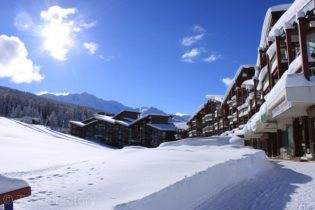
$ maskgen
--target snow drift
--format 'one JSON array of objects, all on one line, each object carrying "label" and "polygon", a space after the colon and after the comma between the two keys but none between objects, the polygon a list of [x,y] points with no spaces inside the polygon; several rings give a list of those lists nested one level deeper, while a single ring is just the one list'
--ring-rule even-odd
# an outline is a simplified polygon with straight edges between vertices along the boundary
[{"label": "snow drift", "polygon": [[118,209],[192,209],[198,206],[222,190],[245,179],[249,178],[260,172],[268,170],[271,166],[262,151],[253,149],[235,144],[230,144],[231,137],[194,138],[164,143],[159,148],[127,147],[120,150],[102,146],[74,137],[53,131],[43,126],[29,125],[0,117],[0,163],[3,167],[0,170],[1,175],[23,179],[27,181],[32,188],[32,196],[21,200],[15,205],[15,209],[77,209]]},{"label": "snow drift", "polygon": [[[115,210],[144,210],[148,209],[152,210],[169,209],[191,210],[196,208],[205,202],[210,198],[223,190],[232,186],[237,183],[241,182],[265,171],[269,170],[273,165],[267,161],[265,153],[261,151],[254,154],[248,155],[236,160],[231,160],[208,167],[206,170],[198,172],[190,177],[187,177],[161,190],[141,199],[116,206]],[[190,145],[191,141],[187,141]],[[182,141],[179,145],[183,145]]]}]

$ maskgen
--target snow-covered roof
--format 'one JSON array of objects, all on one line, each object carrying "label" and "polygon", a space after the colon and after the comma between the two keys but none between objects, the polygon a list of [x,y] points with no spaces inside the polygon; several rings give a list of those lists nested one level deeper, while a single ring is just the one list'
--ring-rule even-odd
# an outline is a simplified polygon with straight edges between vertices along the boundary
[{"label": "snow-covered roof", "polygon": [[114,124],[118,124],[122,125],[127,126],[131,125],[134,121],[130,121],[129,118],[124,118],[124,120],[119,120],[113,119],[113,116],[110,116],[97,114],[95,115],[94,116],[95,119],[104,121]]},{"label": "snow-covered roof", "polygon": [[175,125],[173,123],[161,124],[154,124],[148,123],[150,124],[146,124],[149,126],[156,129],[163,131],[175,131],[176,129]]},{"label": "snow-covered roof", "polygon": [[81,127],[85,126],[85,124],[79,121],[70,121],[68,122],[77,126]]},{"label": "snow-covered roof", "polygon": [[[259,46],[259,48],[263,48],[265,47],[264,45],[267,39],[270,29],[270,27],[272,15],[273,12],[285,11],[292,5],[290,4],[282,4],[280,5],[276,5],[272,7],[271,7],[267,10],[263,24]],[[256,64],[258,66],[260,66],[260,61],[259,54],[258,52]]]},{"label": "snow-covered roof", "polygon": [[293,3],[287,10],[280,18],[269,32],[269,36],[271,37],[276,35],[277,31],[283,31],[281,30],[285,28],[283,27],[290,25],[295,21],[297,14],[305,14],[306,12],[311,10],[314,9],[314,0],[295,0]]},{"label": "snow-covered roof", "polygon": [[111,123],[115,123],[116,120],[112,118],[112,116],[103,115],[97,114],[95,114],[94,117],[95,119],[105,121]]},{"label": "snow-covered roof", "polygon": [[238,69],[234,77],[233,81],[229,86],[223,98],[223,101],[227,101],[226,100],[232,88],[233,87],[236,80],[239,76],[242,71],[242,69],[247,68],[256,68],[256,66],[254,65],[249,64],[245,65],[241,65]]},{"label": "snow-covered roof", "polygon": [[175,122],[174,124],[177,129],[182,130],[188,130],[188,126],[186,122]]},{"label": "snow-covered roof", "polygon": [[131,124],[135,124],[135,123],[140,121],[150,116],[159,116],[166,117],[170,117],[170,115],[164,114],[146,114],[142,116],[137,119],[130,124],[131,126]]},{"label": "snow-covered roof", "polygon": [[267,10],[263,24],[261,35],[261,37],[259,47],[264,48],[264,45],[269,33],[272,16],[272,13],[275,12],[285,11],[292,5],[290,4],[282,4],[280,5],[276,5],[271,7]]},{"label": "snow-covered roof", "polygon": [[11,178],[0,175],[0,194],[4,194],[8,192],[9,192],[23,188],[29,187],[28,183],[26,181],[19,179]]},{"label": "snow-covered roof", "polygon": [[114,118],[125,112],[131,112],[139,114],[141,113],[139,111],[129,110],[123,110],[119,112],[112,117]]},{"label": "snow-covered roof", "polygon": [[77,126],[82,127],[89,125],[96,122],[96,120],[91,120],[93,121],[90,121],[86,123],[78,121],[69,121],[69,123],[70,123]]},{"label": "snow-covered roof", "polygon": [[223,96],[221,95],[206,95],[206,101],[199,106],[198,107],[196,110],[190,117],[187,121],[189,121],[193,119],[208,103],[210,101],[212,101],[222,103],[223,99]]},{"label": "snow-covered roof", "polygon": [[205,96],[206,99],[216,101],[222,103],[223,97],[223,95],[211,95],[209,94]]}]

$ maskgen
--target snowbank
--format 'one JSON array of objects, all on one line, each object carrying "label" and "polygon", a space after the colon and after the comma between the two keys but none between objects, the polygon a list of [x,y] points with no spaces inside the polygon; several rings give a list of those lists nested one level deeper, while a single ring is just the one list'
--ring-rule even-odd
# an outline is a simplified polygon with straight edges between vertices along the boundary
[{"label": "snowbank", "polygon": [[194,138],[165,143],[157,148],[129,147],[120,150],[105,147],[77,138],[50,130],[42,126],[28,125],[0,117],[0,162],[2,166],[0,173],[5,176],[26,180],[32,188],[32,196],[21,200],[15,205],[16,209],[48,209],[129,209],[189,209],[197,206],[211,196],[217,193],[231,184],[250,177],[259,172],[268,169],[270,165],[262,151],[236,145],[230,144],[230,137]]},{"label": "snowbank", "polygon": [[264,152],[259,152],[254,154],[246,156],[237,160],[230,160],[210,167],[203,171],[197,173],[191,177],[187,177],[157,192],[138,200],[131,202],[119,205],[114,209],[119,210],[144,210],[148,209],[152,210],[169,209],[174,209],[189,210],[194,209],[205,202],[210,198],[225,189],[230,187],[236,183],[243,181],[267,170],[271,169],[272,165],[267,161]]}]

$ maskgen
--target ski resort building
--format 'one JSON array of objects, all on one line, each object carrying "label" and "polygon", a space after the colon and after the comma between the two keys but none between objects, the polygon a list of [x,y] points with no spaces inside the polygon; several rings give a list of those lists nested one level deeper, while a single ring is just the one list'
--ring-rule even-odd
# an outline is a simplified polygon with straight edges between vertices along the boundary
[{"label": "ski resort building", "polygon": [[149,147],[155,147],[164,142],[175,140],[175,134],[183,129],[175,127],[175,124],[170,122],[170,115],[155,114],[145,115],[140,117],[140,113],[135,111],[123,111],[113,116],[111,116],[104,114],[96,114],[91,118],[81,122],[75,121],[70,121],[70,134],[84,138],[89,138],[91,139],[96,138],[107,144],[120,148],[126,145],[139,145]]},{"label": "ski resort building", "polygon": [[[264,150],[269,157],[292,158],[296,157],[311,158],[315,156],[315,0],[300,0],[290,4],[280,5],[272,7],[267,11],[262,30],[256,65],[241,65],[236,74],[232,83],[227,90],[221,105],[214,110],[214,120],[210,124],[215,131],[209,135],[227,135],[232,134],[244,137],[245,144]],[[189,136],[202,136],[202,120],[206,115],[205,109],[201,108],[193,115],[189,123]]]},{"label": "ski resort building", "polygon": [[190,118],[187,123],[189,130],[189,134],[188,132],[189,137],[202,137],[210,136],[215,134],[215,113],[220,106],[221,105],[220,98],[217,98],[211,97],[203,104],[202,104]]},{"label": "ski resort building", "polygon": [[152,114],[148,114],[150,115],[145,115],[139,118],[133,122],[130,126],[131,135],[130,142],[131,145],[142,145],[148,147],[154,147],[158,146],[161,142],[171,141],[175,140],[176,128],[174,123],[170,123],[170,115]]},{"label": "ski resort building", "polygon": [[258,77],[259,81],[257,88],[261,95],[264,103],[261,105],[260,109],[248,122],[244,130],[245,139],[250,142],[249,144],[263,149],[267,152],[268,156],[288,158],[314,155],[315,137],[314,113],[315,107],[315,17],[314,12],[315,6],[315,2],[310,0],[304,1],[296,1],[290,6],[284,5],[277,7],[271,8],[267,13],[262,33],[257,62],[260,72]]},{"label": "ski resort building", "polygon": [[220,133],[230,130],[237,129],[237,128],[242,129],[250,116],[253,112],[254,106],[253,100],[255,97],[254,83],[255,67],[254,65],[243,65],[239,67],[239,68],[223,99],[221,110],[221,115],[219,123]]}]

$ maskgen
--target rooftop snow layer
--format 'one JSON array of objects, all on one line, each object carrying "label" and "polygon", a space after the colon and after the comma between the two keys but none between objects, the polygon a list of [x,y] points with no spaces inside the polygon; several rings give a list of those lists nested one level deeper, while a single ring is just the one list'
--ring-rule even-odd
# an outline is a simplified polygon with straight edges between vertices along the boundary
[{"label": "rooftop snow layer", "polygon": [[241,65],[238,69],[234,77],[233,81],[229,86],[227,89],[225,94],[223,98],[223,101],[226,101],[229,94],[232,88],[233,87],[236,80],[239,76],[242,71],[242,69],[247,68],[256,68],[255,65]]},{"label": "rooftop snow layer", "polygon": [[270,37],[275,36],[276,31],[281,31],[285,25],[285,24],[290,23],[292,24],[295,19],[296,19],[296,15],[300,12],[305,12],[314,8],[313,0],[295,0],[293,3],[287,10],[280,18],[273,27],[269,33],[269,35]]},{"label": "rooftop snow layer", "polygon": [[[28,183],[26,181],[19,179],[11,178],[0,175],[0,194],[8,193],[9,192],[23,188],[28,187],[29,187]],[[3,164],[2,166],[4,166]]]},{"label": "rooftop snow layer", "polygon": [[265,17],[263,24],[261,35],[261,37],[259,47],[263,48],[264,46],[264,44],[267,38],[269,33],[270,27],[271,16],[272,12],[286,11],[291,5],[292,4],[280,4],[282,5],[278,5],[270,7],[267,11]]},{"label": "rooftop snow layer", "polygon": [[149,122],[148,126],[149,126],[162,131],[175,131],[176,129],[175,125],[171,123],[163,124],[150,124]]}]

